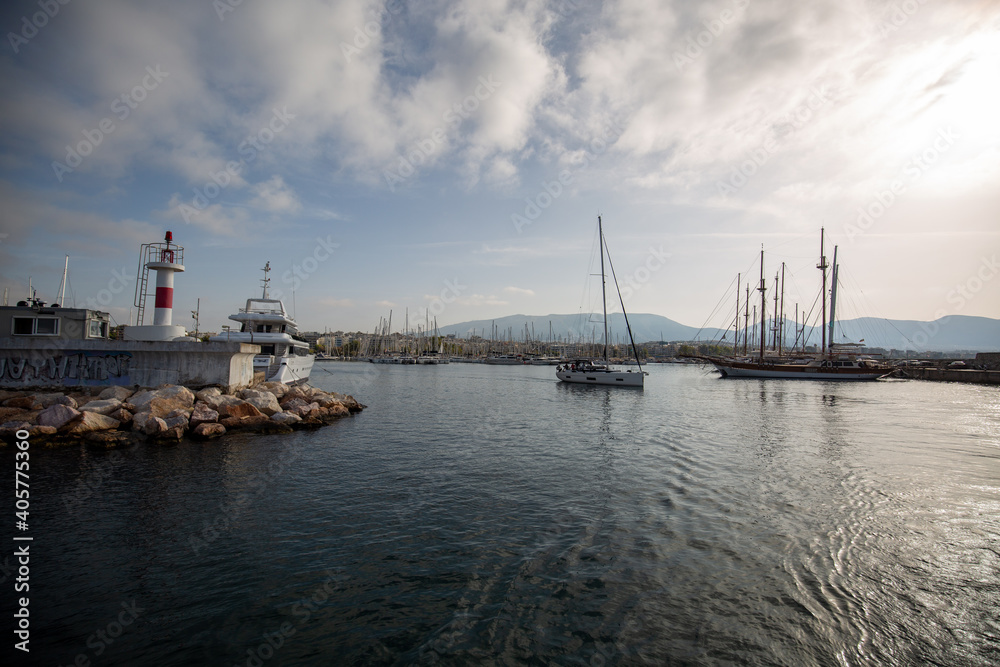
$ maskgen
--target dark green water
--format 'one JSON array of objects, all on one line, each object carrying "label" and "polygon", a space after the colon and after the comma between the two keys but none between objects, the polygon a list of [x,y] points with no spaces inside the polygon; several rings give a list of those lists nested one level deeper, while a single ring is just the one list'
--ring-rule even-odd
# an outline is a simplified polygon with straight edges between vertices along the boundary
[{"label": "dark green water", "polygon": [[[32,449],[31,664],[70,664],[81,654],[94,665],[533,664],[987,665],[1000,660],[1000,388],[899,381],[868,383],[725,380],[698,367],[651,366],[645,390],[559,385],[552,367],[413,366],[325,363],[314,370],[315,386],[348,391],[370,407],[361,414],[318,431],[107,451],[86,448]],[[3,617],[12,619],[12,577],[5,572]],[[3,478],[12,479],[13,448],[4,449]]]}]

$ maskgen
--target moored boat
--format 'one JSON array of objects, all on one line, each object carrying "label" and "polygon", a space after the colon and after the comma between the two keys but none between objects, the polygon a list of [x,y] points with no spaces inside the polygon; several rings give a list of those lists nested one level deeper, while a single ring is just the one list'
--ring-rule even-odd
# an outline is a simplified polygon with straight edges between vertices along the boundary
[{"label": "moored boat", "polygon": [[262,351],[254,357],[254,372],[263,372],[266,381],[288,384],[298,384],[306,382],[309,378],[315,358],[310,352],[308,343],[299,337],[296,323],[287,313],[281,300],[269,298],[268,292],[270,267],[268,261],[264,268],[263,291],[262,298],[248,298],[245,307],[228,318],[240,323],[240,331],[232,331],[212,337],[211,341],[228,341],[243,342],[259,345]]},{"label": "moored boat", "polygon": [[858,344],[833,345],[836,301],[837,267],[835,246],[833,265],[833,289],[830,297],[829,342],[827,338],[827,272],[828,266],[824,252],[824,233],[821,229],[820,260],[816,268],[822,270],[822,283],[821,294],[823,318],[821,328],[823,338],[819,353],[813,354],[782,355],[779,349],[771,352],[765,349],[765,323],[766,309],[763,252],[761,250],[761,275],[758,289],[761,293],[761,341],[758,356],[728,357],[711,356],[703,358],[713,364],[724,378],[799,379],[824,380],[875,380],[890,374],[894,369],[884,361],[857,353]]}]

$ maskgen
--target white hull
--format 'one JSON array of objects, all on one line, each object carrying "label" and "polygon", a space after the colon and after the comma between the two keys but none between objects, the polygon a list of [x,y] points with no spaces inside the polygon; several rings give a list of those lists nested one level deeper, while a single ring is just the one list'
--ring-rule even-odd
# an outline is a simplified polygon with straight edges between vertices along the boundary
[{"label": "white hull", "polygon": [[265,381],[272,382],[278,382],[291,385],[302,383],[308,381],[314,362],[313,355],[301,356],[292,355],[276,358],[265,356],[259,356],[254,358],[254,372],[265,372]]},{"label": "white hull", "polygon": [[561,370],[556,373],[558,380],[570,383],[597,385],[644,387],[644,372],[604,370],[574,371],[570,370]]}]

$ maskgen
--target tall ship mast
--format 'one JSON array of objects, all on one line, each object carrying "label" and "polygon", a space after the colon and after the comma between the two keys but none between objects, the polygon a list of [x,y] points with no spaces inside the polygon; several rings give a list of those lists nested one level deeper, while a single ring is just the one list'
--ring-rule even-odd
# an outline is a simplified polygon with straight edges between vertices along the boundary
[{"label": "tall ship mast", "polygon": [[[827,320],[827,269],[831,267],[827,262],[825,254],[825,230],[821,229],[820,256],[817,267],[821,272],[821,299],[822,303],[821,346],[817,354],[784,356],[780,355],[781,344],[779,319],[782,313],[775,312],[775,350],[772,356],[767,356],[766,343],[766,289],[764,269],[764,253],[762,248],[759,290],[761,294],[760,337],[759,355],[755,358],[721,357],[717,356],[701,357],[713,364],[724,378],[851,380],[875,380],[890,374],[893,369],[882,360],[859,354],[855,351],[843,349],[850,346],[834,346],[833,341],[837,288],[837,250],[835,246],[831,278],[833,285],[831,292],[829,316],[829,327]],[[779,301],[776,296],[775,300],[777,312]]]}]

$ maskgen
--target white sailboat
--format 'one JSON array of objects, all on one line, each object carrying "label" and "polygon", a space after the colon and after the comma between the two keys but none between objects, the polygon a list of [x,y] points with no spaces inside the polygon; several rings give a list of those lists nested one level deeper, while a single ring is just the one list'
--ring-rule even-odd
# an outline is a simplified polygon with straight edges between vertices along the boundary
[{"label": "white sailboat", "polygon": [[[601,216],[598,216],[599,240],[601,259],[602,304],[604,318],[604,344],[602,360],[582,359],[572,360],[557,367],[556,376],[561,381],[571,383],[614,386],[643,387],[646,373],[641,366],[616,278],[615,283],[638,370],[623,370],[613,369],[608,363],[608,340],[606,297],[606,279],[604,265],[604,240]],[[608,260],[614,278],[614,271],[609,254]]]}]

